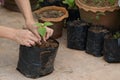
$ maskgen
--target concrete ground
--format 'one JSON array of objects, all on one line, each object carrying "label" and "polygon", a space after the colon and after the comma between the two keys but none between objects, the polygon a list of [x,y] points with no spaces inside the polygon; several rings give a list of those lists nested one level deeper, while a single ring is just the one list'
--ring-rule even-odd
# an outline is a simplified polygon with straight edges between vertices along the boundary
[{"label": "concrete ground", "polygon": [[[87,54],[83,51],[81,51],[69,49],[66,46],[66,30],[64,30],[63,33],[64,33],[62,37],[59,39],[58,40],[60,43],[60,45],[55,62],[55,69],[53,73],[47,76],[41,78],[35,79],[38,80],[120,80],[120,64],[110,64],[108,63],[103,60],[103,57],[97,58]],[[12,41],[0,38],[0,80],[31,80],[33,79],[27,78],[20,73],[16,70],[17,61],[18,61],[19,48],[19,44],[16,43]],[[13,12],[5,9],[1,7],[0,8],[0,25],[7,26],[13,28],[22,28],[23,24],[24,24],[24,20],[21,14],[19,13]]]}]

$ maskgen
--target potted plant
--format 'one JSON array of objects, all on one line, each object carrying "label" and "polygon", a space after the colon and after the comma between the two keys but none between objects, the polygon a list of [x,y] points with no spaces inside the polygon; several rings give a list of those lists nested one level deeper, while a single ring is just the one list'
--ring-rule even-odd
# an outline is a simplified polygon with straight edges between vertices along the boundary
[{"label": "potted plant", "polygon": [[78,20],[74,20],[74,21],[68,23],[67,26],[67,47],[73,49],[81,50],[85,50],[86,46],[87,37],[88,27],[89,27],[88,23]]},{"label": "potted plant", "polygon": [[79,7],[81,19],[90,23],[97,25],[103,25],[107,28],[112,29],[119,29],[120,24],[119,21],[120,17],[119,12],[120,14],[120,8],[118,6],[118,0],[75,0],[76,5]]},{"label": "potted plant", "polygon": [[120,32],[113,32],[115,33],[110,33],[105,36],[104,47],[104,57],[105,61],[110,62],[108,63],[113,63],[120,62]]},{"label": "potted plant", "polygon": [[99,25],[92,25],[88,30],[87,40],[86,47],[86,51],[87,53],[97,57],[99,57],[103,55],[102,51],[103,51],[104,37],[108,32],[108,30],[106,30],[103,26]]},{"label": "potted plant", "polygon": [[67,5],[66,9],[67,8],[69,15],[69,17],[67,19],[67,23],[69,21],[73,21],[81,18],[80,17],[79,11],[75,3],[75,0],[63,0],[62,3],[63,1],[63,5],[64,3],[66,7]]},{"label": "potted plant", "polygon": [[53,36],[51,37],[56,38],[58,38],[62,36],[62,30],[64,26],[64,19],[68,17],[68,13],[66,9],[64,7],[52,6],[46,6],[48,7],[44,7],[36,11],[35,12],[35,13],[37,17],[39,22],[43,22],[48,21],[52,22],[54,24],[52,26],[48,26],[54,30]]},{"label": "potted plant", "polygon": [[[10,10],[15,11],[19,11],[19,7],[18,9],[17,5],[14,0],[4,0],[4,7]],[[38,4],[38,0],[30,0],[31,8],[33,11],[37,9],[36,5]]]},{"label": "potted plant", "polygon": [[[56,56],[57,50],[59,46],[59,43],[55,40],[50,38],[50,39],[47,40],[47,42],[42,41],[42,44],[41,45],[37,44],[36,45],[31,47],[27,47],[22,45],[20,45],[19,54],[19,59],[17,67],[17,70],[21,72],[21,73],[27,77],[32,78],[38,78],[42,76],[44,76],[48,74],[53,72],[54,68],[54,61]],[[39,33],[42,37],[45,36],[46,30],[45,26],[53,25],[51,23],[47,22],[43,23],[45,24],[41,23],[37,23],[36,25],[38,26],[38,31]]]}]

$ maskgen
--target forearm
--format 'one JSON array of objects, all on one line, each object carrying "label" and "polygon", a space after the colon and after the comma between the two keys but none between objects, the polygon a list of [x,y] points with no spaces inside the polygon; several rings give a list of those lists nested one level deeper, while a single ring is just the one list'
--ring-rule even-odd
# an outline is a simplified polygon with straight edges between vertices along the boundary
[{"label": "forearm", "polygon": [[0,36],[1,38],[5,38],[13,40],[15,36],[16,29],[6,27],[2,26],[0,26]]},{"label": "forearm", "polygon": [[21,0],[15,0],[19,8],[23,15],[25,19],[25,21],[29,21],[30,22],[34,21],[32,13],[30,4],[29,0],[23,0],[25,1]]}]

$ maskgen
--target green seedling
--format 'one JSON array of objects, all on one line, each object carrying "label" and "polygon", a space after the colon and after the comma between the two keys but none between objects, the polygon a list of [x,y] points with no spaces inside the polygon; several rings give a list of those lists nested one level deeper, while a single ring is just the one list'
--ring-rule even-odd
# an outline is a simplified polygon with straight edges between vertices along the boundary
[{"label": "green seedling", "polygon": [[116,39],[120,38],[120,32],[115,32],[117,33],[113,34],[113,38]]},{"label": "green seedling", "polygon": [[76,9],[77,8],[75,2],[75,0],[64,0],[63,3],[63,4],[67,4],[69,7],[67,8],[72,9]]},{"label": "green seedling", "polygon": [[46,26],[52,26],[54,24],[50,22],[45,22],[43,23],[37,23],[34,25],[38,27],[38,32],[43,38],[46,34]]}]

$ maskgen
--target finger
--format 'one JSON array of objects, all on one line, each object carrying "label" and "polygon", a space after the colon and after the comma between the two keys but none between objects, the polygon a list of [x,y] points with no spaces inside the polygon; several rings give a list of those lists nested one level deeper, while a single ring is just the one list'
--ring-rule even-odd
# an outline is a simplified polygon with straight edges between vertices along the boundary
[{"label": "finger", "polygon": [[38,43],[40,43],[41,39],[41,36],[40,38],[36,38],[38,37],[36,36],[31,32],[28,33],[30,34],[29,38],[34,41]]},{"label": "finger", "polygon": [[49,37],[50,36],[50,32],[47,32],[46,35],[45,39],[47,40]]},{"label": "finger", "polygon": [[38,38],[40,39],[40,36],[37,30],[33,30],[33,32],[37,37]]},{"label": "finger", "polygon": [[31,47],[30,43],[26,42],[23,44],[22,45],[29,47]]},{"label": "finger", "polygon": [[54,30],[51,29],[50,36],[50,38],[53,34]]},{"label": "finger", "polygon": [[31,32],[37,36],[37,38],[41,39],[40,38],[40,36],[37,30],[38,30],[38,27],[37,26],[33,26],[32,24],[32,26],[28,28]]},{"label": "finger", "polygon": [[34,46],[35,44],[35,42],[31,40],[26,41],[31,45],[29,46]]},{"label": "finger", "polygon": [[32,33],[29,38],[34,41],[37,42],[40,40],[34,35]]}]

